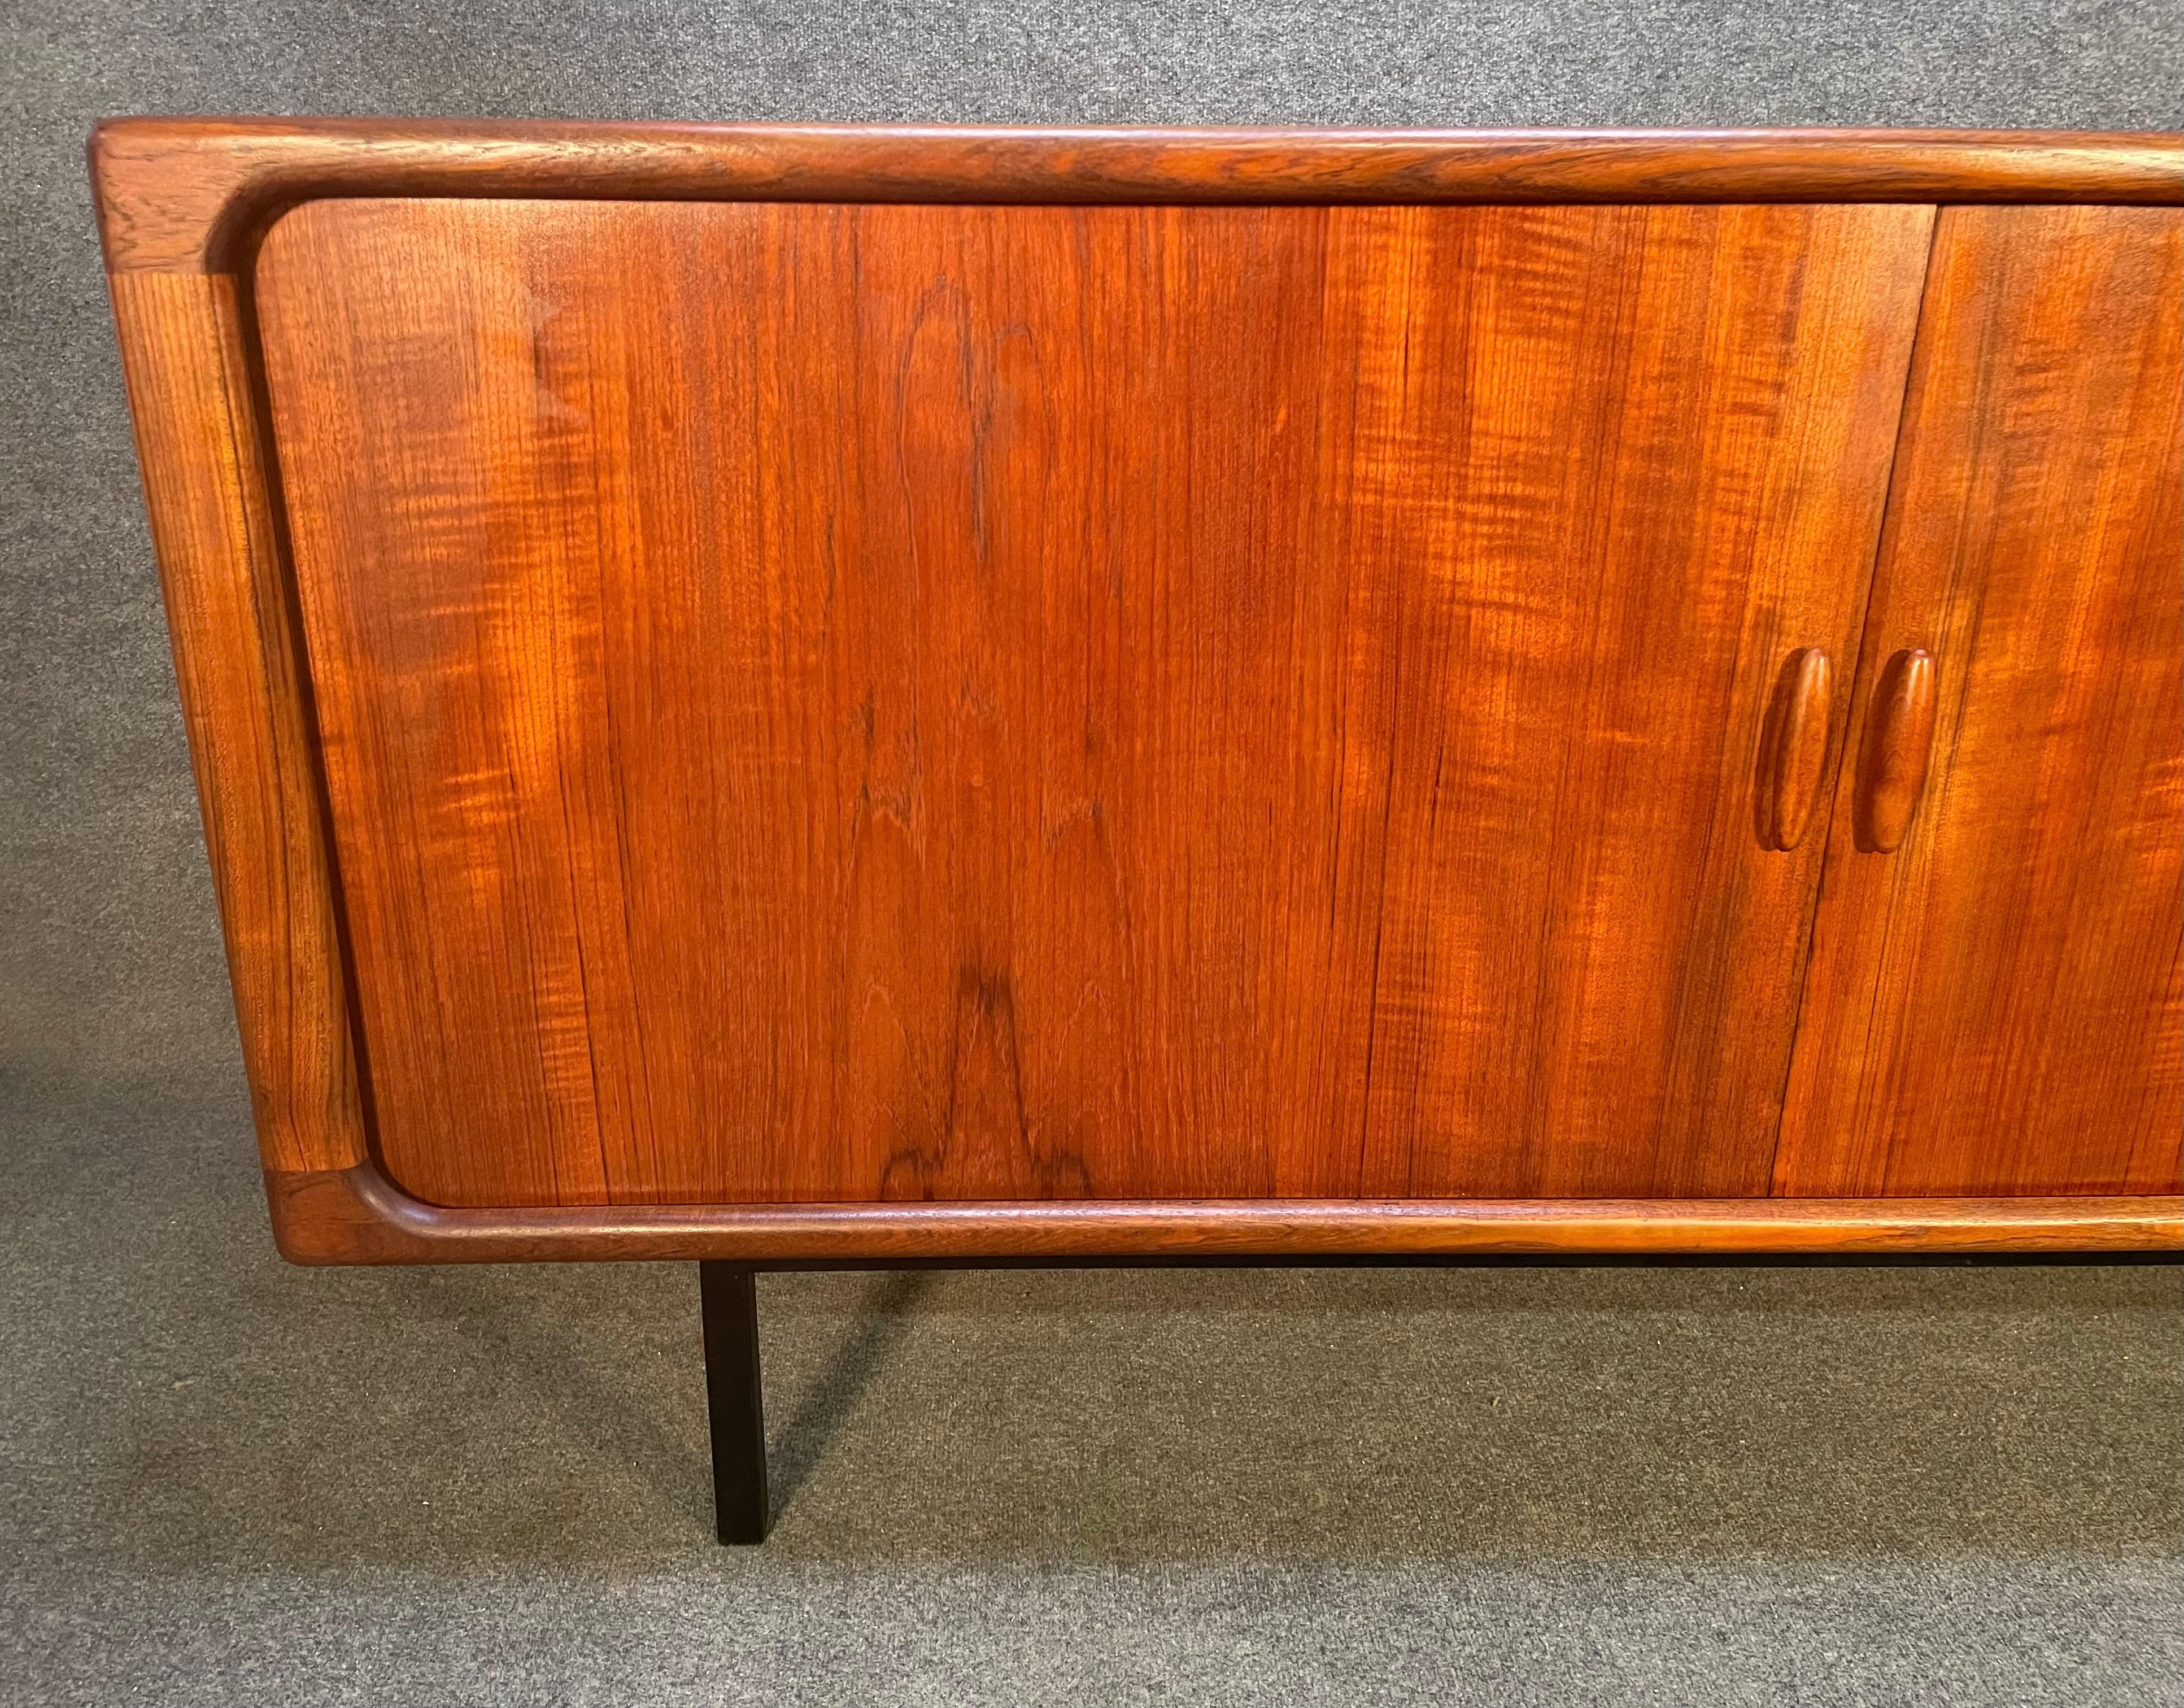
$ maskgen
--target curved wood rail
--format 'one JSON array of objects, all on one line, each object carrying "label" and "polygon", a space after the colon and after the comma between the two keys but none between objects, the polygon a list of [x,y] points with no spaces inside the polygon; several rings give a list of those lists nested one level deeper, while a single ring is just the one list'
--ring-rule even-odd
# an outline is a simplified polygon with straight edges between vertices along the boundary
[{"label": "curved wood rail", "polygon": [[1323,131],[1290,129],[1086,129],[166,118],[115,120],[98,127],[89,142],[109,271],[231,272],[281,210],[313,198],[354,196],[1027,203],[2111,202],[2184,202],[2184,136],[2149,133],[1852,130],[1638,131]]},{"label": "curved wood rail", "polygon": [[498,1210],[441,1208],[407,1197],[368,1163],[343,1171],[267,1173],[276,1238],[285,1257],[303,1264],[718,1259],[754,1263],[794,1261],[1435,1254],[1975,1253],[2184,1249],[2184,1197],[2099,1197],[1490,1201],[1323,1201],[1295,1200],[642,1206]]}]

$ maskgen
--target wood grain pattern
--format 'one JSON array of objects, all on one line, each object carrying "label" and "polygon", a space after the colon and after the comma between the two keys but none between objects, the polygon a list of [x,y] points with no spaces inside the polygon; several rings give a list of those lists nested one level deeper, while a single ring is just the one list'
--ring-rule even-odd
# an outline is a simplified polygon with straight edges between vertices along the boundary
[{"label": "wood grain pattern", "polygon": [[315,754],[306,717],[300,651],[277,541],[234,282],[222,277],[142,275],[113,279],[113,300],[185,716],[264,1163],[270,1169],[348,1169],[367,1155],[336,926]]},{"label": "wood grain pattern", "polygon": [[1425,1202],[1399,1200],[650,1206],[618,1208],[447,1209],[410,1200],[368,1164],[343,1172],[268,1175],[273,1224],[284,1257],[307,1264],[598,1260],[729,1260],[746,1263],[967,1261],[1124,1258],[1195,1259],[1288,1256],[1398,1255],[2012,1253],[2173,1251],[2184,1245],[2184,1200],[2173,1197],[2055,1197]]},{"label": "wood grain pattern", "polygon": [[[1779,658],[1805,645],[1848,656],[1858,631],[1931,223],[1925,209],[1440,215],[1450,226],[1553,233],[1501,253],[1488,237],[1366,276],[1410,279],[1416,304],[1385,340],[1392,396],[1359,405],[1401,425],[1382,441],[1404,454],[1347,470],[1338,488],[1388,492],[1351,527],[1390,588],[1373,618],[1391,733],[1361,1192],[1386,1197],[1711,1197],[1765,1192],[1819,850],[1769,851],[1753,834],[1752,778]],[[1637,241],[1564,236],[1609,231],[1641,220]]]},{"label": "wood grain pattern", "polygon": [[1864,639],[1862,699],[1886,660],[1910,647],[1932,652],[1938,704],[1930,775],[1905,840],[1891,854],[1849,833],[1854,767],[1844,768],[1776,1181],[1783,1194],[2175,1192],[2184,1135],[2184,555],[2181,216],[2166,209],[1947,209],[1940,227],[1884,551]]},{"label": "wood grain pattern", "polygon": [[2177,202],[2184,199],[2184,139],[2172,134],[1919,131],[1502,131],[1086,129],[583,124],[385,120],[122,119],[99,126],[90,143],[109,271],[245,271],[259,232],[286,208],[321,196],[440,196],[938,203],[1229,203]]},{"label": "wood grain pattern", "polygon": [[266,242],[259,296],[383,1161],[407,1192],[448,1205],[874,1199],[1724,1196],[1765,1192],[1819,851],[1761,848],[1749,790],[1776,659],[1801,645],[1854,649],[1932,218],[1925,209],[1064,209],[348,201],[299,209]]}]

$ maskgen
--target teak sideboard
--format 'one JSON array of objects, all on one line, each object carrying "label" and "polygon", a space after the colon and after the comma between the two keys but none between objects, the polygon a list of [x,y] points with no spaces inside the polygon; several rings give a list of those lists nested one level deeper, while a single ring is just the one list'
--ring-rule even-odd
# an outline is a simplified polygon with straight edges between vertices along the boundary
[{"label": "teak sideboard", "polygon": [[[1399,1255],[2148,1252],[2184,1243],[2183,141],[2173,136],[1941,132],[1500,133],[981,130],[125,120],[91,145],[108,265],[280,1248],[304,1264],[644,1258],[705,1260],[717,1426],[758,1427],[749,1269],[794,1263]],[[764,1530],[764,1489],[720,1437],[723,1534]]]}]

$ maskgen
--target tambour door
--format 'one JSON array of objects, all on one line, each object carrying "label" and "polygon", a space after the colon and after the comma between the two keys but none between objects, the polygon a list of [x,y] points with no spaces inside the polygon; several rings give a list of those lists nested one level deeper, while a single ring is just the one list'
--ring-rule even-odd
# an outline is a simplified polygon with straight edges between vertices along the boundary
[{"label": "tambour door", "polygon": [[417,1197],[452,1205],[816,1200],[1763,1193],[1767,1191],[1835,766],[1934,218],[1924,207],[1054,208],[359,200],[310,202],[280,219],[258,255],[254,293],[375,1140],[386,1173]]},{"label": "tambour door", "polygon": [[2180,361],[2180,213],[2173,208],[1947,209],[1942,215],[1851,739],[1858,756],[1841,778],[1777,1180],[1786,1194],[2175,1193],[2184,1143],[2184,460]]}]

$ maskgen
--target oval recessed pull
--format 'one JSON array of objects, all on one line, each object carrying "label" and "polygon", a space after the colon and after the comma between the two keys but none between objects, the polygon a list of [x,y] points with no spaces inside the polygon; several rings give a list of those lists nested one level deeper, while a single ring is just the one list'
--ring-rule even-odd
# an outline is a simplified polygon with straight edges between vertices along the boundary
[{"label": "oval recessed pull", "polygon": [[1760,839],[1764,847],[1786,851],[1796,848],[1803,838],[1820,790],[1829,738],[1831,670],[1826,654],[1818,648],[1802,648],[1791,654],[1782,668],[1763,738],[1758,790]]},{"label": "oval recessed pull", "polygon": [[1859,846],[1872,851],[1893,851],[1905,840],[1926,779],[1936,712],[1936,667],[1931,655],[1922,648],[1896,652],[1883,670],[1868,713],[1868,732],[1859,781],[1856,829]]}]

